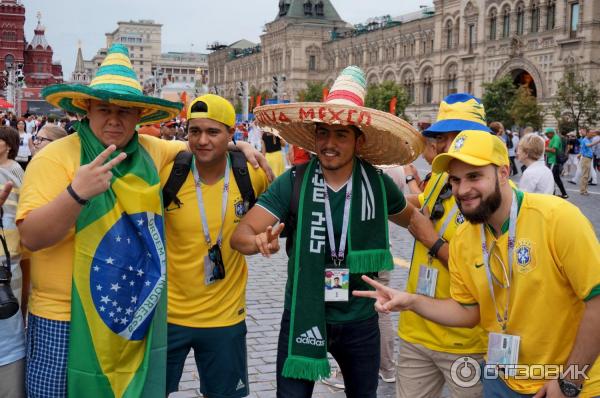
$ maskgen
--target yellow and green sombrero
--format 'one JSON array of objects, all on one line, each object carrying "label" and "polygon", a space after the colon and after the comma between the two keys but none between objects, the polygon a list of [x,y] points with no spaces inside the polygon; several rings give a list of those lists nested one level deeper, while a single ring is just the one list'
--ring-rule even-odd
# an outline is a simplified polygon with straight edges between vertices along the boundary
[{"label": "yellow and green sombrero", "polygon": [[182,104],[144,95],[136,74],[132,67],[127,48],[120,44],[113,44],[108,51],[107,55],[89,86],[76,84],[72,85],[62,84],[54,85],[44,88],[41,93],[47,102],[66,111],[82,115],[86,115],[88,106],[87,101],[91,99],[102,101],[125,107],[134,107],[142,109],[141,124],[154,123],[171,119],[178,115],[184,104]]}]

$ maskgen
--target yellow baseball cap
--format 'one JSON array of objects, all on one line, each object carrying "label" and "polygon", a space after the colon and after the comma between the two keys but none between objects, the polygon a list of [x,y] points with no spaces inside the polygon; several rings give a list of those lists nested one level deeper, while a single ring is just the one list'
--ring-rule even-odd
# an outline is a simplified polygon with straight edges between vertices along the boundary
[{"label": "yellow baseball cap", "polygon": [[207,94],[196,98],[192,101],[188,107],[187,114],[187,120],[196,119],[211,119],[222,123],[231,128],[235,126],[236,115],[233,105],[226,99],[217,95],[211,94]]},{"label": "yellow baseball cap", "polygon": [[447,171],[450,162],[455,159],[474,166],[484,166],[492,164],[499,166],[509,165],[509,159],[507,147],[503,141],[495,135],[483,133],[477,130],[465,130],[456,136],[448,152],[437,156],[434,160],[432,166],[432,172],[439,173]]}]

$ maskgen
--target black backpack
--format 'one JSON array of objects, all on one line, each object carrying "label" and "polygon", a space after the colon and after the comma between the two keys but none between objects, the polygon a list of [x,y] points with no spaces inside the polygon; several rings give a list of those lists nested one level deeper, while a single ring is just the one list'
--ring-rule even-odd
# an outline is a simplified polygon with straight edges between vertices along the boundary
[{"label": "black backpack", "polygon": [[562,147],[560,151],[556,150],[556,159],[557,163],[561,165],[567,162],[568,160],[568,149],[567,151],[568,142],[564,137],[560,137]]},{"label": "black backpack", "polygon": [[308,165],[308,162],[299,165],[293,166],[291,170],[293,181],[292,197],[291,200],[290,207],[287,219],[283,221],[285,223],[284,228],[280,236],[282,237],[286,237],[286,252],[289,258],[290,257],[297,221],[297,217],[299,201],[299,196],[304,175]]},{"label": "black backpack", "polygon": [[[177,153],[172,170],[162,190],[163,198],[163,204],[165,211],[172,202],[181,207],[182,203],[177,196],[177,194],[185,181],[190,170],[193,157],[192,153],[187,151]],[[231,165],[235,180],[244,202],[245,213],[255,204],[256,198],[248,170],[245,155],[240,152],[234,151],[230,153]]]}]

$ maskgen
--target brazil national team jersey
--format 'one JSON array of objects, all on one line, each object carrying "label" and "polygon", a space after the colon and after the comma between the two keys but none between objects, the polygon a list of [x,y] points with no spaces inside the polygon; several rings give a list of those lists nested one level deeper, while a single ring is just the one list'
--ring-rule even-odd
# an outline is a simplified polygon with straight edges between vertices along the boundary
[{"label": "brazil national team jersey", "polygon": [[[230,171],[228,200],[223,231],[222,256],[225,269],[225,278],[205,286],[204,259],[208,252],[208,247],[203,234],[193,175],[191,171],[177,196],[183,204],[179,207],[172,205],[165,211],[165,218],[167,246],[168,316],[168,322],[176,325],[199,328],[234,326],[245,319],[245,296],[248,271],[245,256],[230,248],[230,238],[244,214],[243,200],[232,171]],[[216,243],[222,220],[221,208],[222,204],[224,179],[212,185],[201,184],[202,193],[212,242]],[[268,183],[267,177],[263,170],[256,170],[249,164],[248,169],[256,197],[266,190]],[[172,170],[172,165],[161,172],[161,181],[165,181]]]},{"label": "brazil national team jersey", "polygon": [[[454,328],[446,327],[430,321],[411,311],[401,311],[398,327],[398,334],[402,339],[414,344],[420,344],[431,350],[456,354],[483,353],[487,350],[487,335],[479,326],[472,328]],[[456,229],[464,222],[464,218],[459,211],[453,211],[456,203],[453,196],[441,201],[444,208],[444,215],[435,223],[436,231],[441,231],[443,224],[448,223],[442,238],[449,242],[453,239]],[[428,248],[419,241],[415,241],[406,290],[410,293],[415,293],[417,289],[420,265],[428,265]],[[419,195],[419,199],[421,206],[425,203],[431,213],[437,199],[447,182],[447,173],[433,173],[423,194]],[[430,266],[438,270],[438,275],[435,292],[435,299],[446,299],[450,297],[450,276],[447,266],[440,262],[437,258],[433,258]],[[453,218],[447,221],[448,216]]]},{"label": "brazil national team jersey", "polygon": [[[565,364],[572,349],[585,307],[585,302],[600,294],[600,246],[590,222],[573,204],[550,195],[518,193],[523,196],[517,219],[508,315],[507,334],[520,336],[519,364],[554,365]],[[463,305],[479,305],[481,319],[479,324],[488,332],[502,333],[488,285],[481,246],[481,226],[464,223],[457,231],[451,243],[449,264],[451,277],[451,297]],[[491,270],[500,281],[503,277],[502,264],[508,267],[508,233],[504,227],[501,235],[496,239],[487,226],[486,233],[487,246],[492,248],[490,264]],[[580,397],[588,398],[600,396],[600,360],[595,361]],[[535,394],[544,384],[545,380],[518,380],[510,377],[506,382],[511,389],[523,394]],[[499,312],[503,313],[507,300],[507,290],[496,285],[494,289]]]}]

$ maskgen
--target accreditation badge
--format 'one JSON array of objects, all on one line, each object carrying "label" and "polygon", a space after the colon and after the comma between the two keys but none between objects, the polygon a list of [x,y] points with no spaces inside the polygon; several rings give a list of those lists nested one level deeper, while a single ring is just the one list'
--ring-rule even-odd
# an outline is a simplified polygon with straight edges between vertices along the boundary
[{"label": "accreditation badge", "polygon": [[419,294],[431,297],[435,297],[435,292],[437,283],[438,273],[438,269],[424,265],[420,265],[419,267],[418,282],[417,286],[416,293]]},{"label": "accreditation badge", "polygon": [[349,299],[349,277],[350,273],[348,268],[327,268],[325,271],[325,302],[347,302]]},{"label": "accreditation badge", "polygon": [[204,259],[204,268],[205,284],[206,286],[211,285],[216,282],[215,273],[215,267],[216,267],[215,263],[211,260],[209,256],[205,256]]},{"label": "accreditation badge", "polygon": [[495,365],[500,367],[505,366],[504,373],[509,376],[515,376],[516,370],[516,366],[518,363],[520,339],[520,336],[498,333],[490,333],[487,354],[487,364],[491,365]]}]

